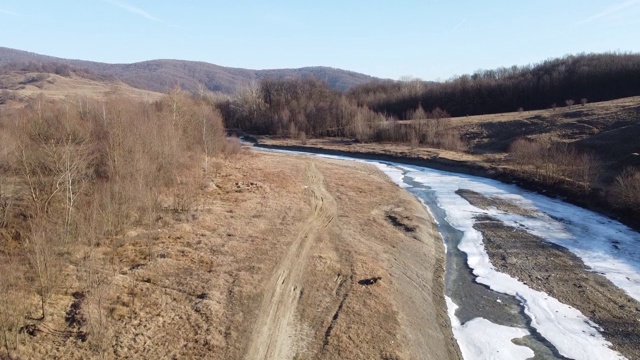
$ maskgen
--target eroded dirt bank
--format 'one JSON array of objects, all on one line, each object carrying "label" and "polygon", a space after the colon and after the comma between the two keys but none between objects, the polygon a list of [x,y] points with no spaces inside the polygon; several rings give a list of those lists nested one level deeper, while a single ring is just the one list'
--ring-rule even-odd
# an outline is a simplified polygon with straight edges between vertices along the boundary
[{"label": "eroded dirt bank", "polygon": [[[124,238],[102,245],[96,253],[105,267],[95,269],[102,282],[100,304],[88,303],[69,294],[52,299],[53,314],[26,335],[20,350],[23,358],[196,358],[219,359],[460,359],[460,355],[452,335],[443,294],[444,248],[431,218],[418,201],[391,182],[375,167],[353,162],[249,152],[236,158],[211,164],[209,179],[190,211],[158,219],[159,229],[131,229]],[[88,324],[100,319],[100,329],[89,329]],[[77,322],[69,322],[69,313]]]},{"label": "eroded dirt bank", "polygon": [[[482,233],[485,247],[493,265],[500,271],[519,279],[534,289],[545,292],[556,299],[577,309],[590,319],[602,327],[601,332],[604,337],[613,344],[613,348],[629,359],[640,359],[640,303],[633,299],[603,276],[589,270],[581,259],[563,247],[550,243],[523,230],[509,226],[494,218],[486,216],[480,219],[474,227]],[[526,216],[528,211],[501,199],[487,197],[470,190],[461,190],[457,192],[473,205],[485,209],[491,207]]]}]

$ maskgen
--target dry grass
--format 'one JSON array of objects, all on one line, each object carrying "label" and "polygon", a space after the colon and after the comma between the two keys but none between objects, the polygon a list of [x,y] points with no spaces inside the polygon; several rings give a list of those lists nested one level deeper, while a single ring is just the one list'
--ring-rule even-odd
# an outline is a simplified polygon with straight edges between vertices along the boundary
[{"label": "dry grass", "polygon": [[[53,357],[58,358],[194,358],[239,359],[246,355],[269,281],[314,211],[308,173],[311,160],[324,179],[323,186],[336,203],[336,216],[312,238],[298,287],[304,294],[295,309],[293,340],[299,357],[312,358],[437,358],[456,358],[455,346],[449,328],[442,294],[443,248],[435,230],[429,226],[428,215],[417,201],[392,184],[375,168],[358,164],[242,152],[234,157],[210,159],[211,172],[205,177],[189,212],[160,211],[152,227],[137,223],[108,238],[88,236],[68,249],[71,257],[64,271],[67,276],[66,286],[57,289],[49,301],[47,318],[43,321],[30,321],[37,329],[34,337],[22,335],[15,353],[25,358]],[[410,233],[396,227],[386,217],[391,212],[416,230]],[[357,282],[374,276],[383,278],[376,284],[364,287]],[[30,293],[29,309],[37,316],[37,297]],[[100,220],[101,213],[87,214],[88,219]],[[419,311],[411,305],[413,300],[422,303]]]},{"label": "dry grass", "polygon": [[640,169],[629,167],[624,170],[621,174],[617,176],[611,190],[613,196],[613,200],[621,207],[631,209],[639,204],[640,204]]},{"label": "dry grass", "polygon": [[20,108],[30,100],[34,99],[41,95],[48,99],[73,101],[77,106],[83,106],[83,103],[98,100],[104,100],[111,96],[118,95],[137,101],[153,102],[161,99],[164,95],[160,93],[135,88],[118,81],[107,82],[88,79],[74,75],[67,77],[49,73],[11,72],[7,74],[0,75],[0,90],[4,92],[5,96],[12,99],[0,107],[7,106],[13,108]]}]

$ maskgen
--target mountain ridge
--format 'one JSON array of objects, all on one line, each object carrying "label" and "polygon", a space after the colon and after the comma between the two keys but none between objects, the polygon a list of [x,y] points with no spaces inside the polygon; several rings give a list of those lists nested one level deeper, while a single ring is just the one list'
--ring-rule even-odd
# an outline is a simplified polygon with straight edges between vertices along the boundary
[{"label": "mountain ridge", "polygon": [[210,90],[230,94],[243,87],[266,78],[302,78],[313,77],[327,82],[329,86],[337,90],[346,91],[357,85],[379,79],[372,76],[347,70],[323,66],[313,66],[298,68],[268,69],[257,70],[222,66],[202,61],[170,59],[157,59],[131,63],[121,63],[115,64],[92,61],[60,58],[12,48],[0,47],[0,65],[37,63],[48,64],[63,64],[86,70],[101,76],[116,78],[131,86],[142,89],[161,92],[166,92],[175,86],[179,86],[188,91],[197,91],[201,84]]}]

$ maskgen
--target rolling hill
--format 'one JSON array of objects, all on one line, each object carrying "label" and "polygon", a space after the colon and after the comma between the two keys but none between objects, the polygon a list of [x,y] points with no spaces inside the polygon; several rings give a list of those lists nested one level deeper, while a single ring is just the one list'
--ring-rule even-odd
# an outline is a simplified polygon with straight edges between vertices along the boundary
[{"label": "rolling hill", "polygon": [[327,67],[307,67],[291,69],[256,70],[226,67],[204,62],[177,60],[153,60],[129,64],[111,64],[80,60],[58,58],[4,47],[0,47],[0,66],[12,64],[39,64],[48,65],[62,64],[85,70],[101,77],[114,78],[134,87],[159,92],[165,92],[174,86],[179,85],[185,90],[196,91],[201,83],[210,90],[229,94],[241,87],[265,78],[300,78],[313,77],[327,82],[332,88],[342,91],[346,91],[357,85],[377,79],[370,76],[350,71]]}]

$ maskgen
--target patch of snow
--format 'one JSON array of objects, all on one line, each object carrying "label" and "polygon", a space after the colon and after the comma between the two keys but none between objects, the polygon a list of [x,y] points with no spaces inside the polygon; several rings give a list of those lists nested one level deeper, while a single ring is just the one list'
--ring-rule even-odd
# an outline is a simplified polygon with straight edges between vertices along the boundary
[{"label": "patch of snow", "polygon": [[[517,297],[523,305],[526,313],[532,320],[532,326],[564,356],[577,359],[624,359],[621,355],[610,348],[611,344],[605,340],[599,332],[597,326],[576,309],[564,304],[542,292],[534,290],[511,276],[497,271],[490,262],[482,241],[482,234],[473,228],[476,216],[482,214],[495,215],[500,212],[494,209],[485,210],[477,208],[455,193],[458,189],[470,189],[486,196],[501,194],[525,192],[513,186],[506,191],[503,187],[508,186],[492,180],[444,172],[425,168],[402,167],[408,171],[407,175],[415,181],[430,187],[434,192],[439,206],[445,211],[447,222],[464,233],[458,248],[467,254],[467,261],[474,274],[477,282],[489,286],[492,290]],[[548,217],[547,222],[535,223],[541,227],[540,232],[551,233],[558,231],[559,222]],[[563,231],[555,235],[559,238],[571,238],[571,231]],[[534,224],[527,225],[527,218],[519,216],[517,220],[534,229]],[[566,226],[560,228],[567,230]]]},{"label": "patch of snow", "polygon": [[521,338],[530,334],[527,330],[519,328],[511,327],[495,324],[483,318],[475,318],[462,325],[455,315],[455,311],[458,306],[448,297],[446,297],[448,312],[451,319],[453,332],[458,343],[464,359],[483,359],[508,360],[529,359],[535,355],[533,351],[527,347],[514,344],[512,340]]},{"label": "patch of snow", "polygon": [[403,182],[404,173],[401,169],[382,163],[374,162],[373,164],[385,173],[392,181],[398,185],[403,188],[408,188],[409,186]]}]

